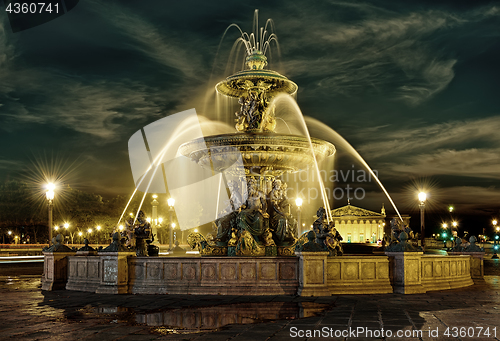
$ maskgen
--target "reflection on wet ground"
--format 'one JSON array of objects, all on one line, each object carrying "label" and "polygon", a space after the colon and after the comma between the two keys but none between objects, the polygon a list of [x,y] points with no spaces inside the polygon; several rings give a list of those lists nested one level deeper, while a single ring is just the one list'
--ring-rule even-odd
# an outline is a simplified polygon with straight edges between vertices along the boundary
[{"label": "reflection on wet ground", "polygon": [[180,333],[194,333],[217,330],[224,326],[232,324],[249,324],[260,323],[277,320],[285,320],[316,316],[333,307],[333,304],[326,304],[311,302],[260,302],[254,303],[248,302],[246,303],[224,304],[215,306],[203,307],[188,307],[184,308],[143,312],[139,309],[120,307],[102,307],[94,308],[88,307],[81,309],[77,315],[66,317],[73,318],[77,317],[86,319],[101,318],[111,319],[111,323],[143,324],[154,328],[155,331],[161,334]]},{"label": "reflection on wet ground", "polygon": [[[232,338],[243,340],[269,339],[276,340],[290,339],[290,328],[311,329],[327,327],[336,329],[359,328],[395,330],[426,330],[439,327],[444,331],[447,326],[464,326],[493,327],[498,325],[500,304],[500,277],[491,275],[500,269],[499,262],[487,260],[485,264],[485,281],[468,288],[414,295],[339,295],[326,297],[266,296],[205,296],[183,295],[107,295],[63,290],[50,292],[40,290],[40,276],[3,276],[0,272],[0,339],[95,340],[163,340],[167,339],[186,340],[220,340]],[[449,341],[455,338],[436,338]]]}]

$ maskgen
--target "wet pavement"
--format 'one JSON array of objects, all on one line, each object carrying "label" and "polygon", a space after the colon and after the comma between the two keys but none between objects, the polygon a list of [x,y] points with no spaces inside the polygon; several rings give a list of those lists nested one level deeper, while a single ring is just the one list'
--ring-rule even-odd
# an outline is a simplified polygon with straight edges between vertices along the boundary
[{"label": "wet pavement", "polygon": [[289,296],[203,296],[181,295],[106,295],[63,290],[49,292],[40,290],[40,277],[27,275],[7,276],[0,270],[0,340],[347,340],[500,340],[500,261],[485,261],[485,281],[468,288],[414,295],[389,294],[385,295],[337,295],[329,297],[308,298]]}]

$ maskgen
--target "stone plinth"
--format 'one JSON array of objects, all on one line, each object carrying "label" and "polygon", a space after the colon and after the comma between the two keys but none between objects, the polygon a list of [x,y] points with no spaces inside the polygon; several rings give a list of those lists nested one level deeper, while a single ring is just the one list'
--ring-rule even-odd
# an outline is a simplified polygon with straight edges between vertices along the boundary
[{"label": "stone plinth", "polygon": [[90,292],[95,292],[101,282],[102,270],[100,259],[95,252],[90,251],[84,252],[80,251],[74,256],[68,256],[68,266],[69,270],[68,277],[68,281],[66,285],[67,290],[83,291]]},{"label": "stone plinth", "polygon": [[350,256],[328,257],[327,262],[328,263],[327,272],[328,287],[331,294],[374,294],[393,293],[393,288],[391,284],[389,265],[389,260],[387,256]]},{"label": "stone plinth", "polygon": [[393,289],[395,293],[410,294],[421,293],[425,293],[426,291],[421,281],[421,258],[424,252],[386,252],[386,254],[389,258],[391,276],[393,280]]},{"label": "stone plinth", "polygon": [[42,284],[42,290],[54,290],[65,289],[67,281],[68,275],[68,257],[73,256],[76,252],[64,252],[56,251],[54,252],[43,252],[44,256],[44,271],[41,282]]},{"label": "stone plinth", "polygon": [[134,252],[99,252],[99,266],[102,270],[100,274],[99,283],[95,291],[97,293],[122,294],[128,292],[128,258],[136,256]]},{"label": "stone plinth", "polygon": [[448,252],[449,255],[467,255],[471,256],[470,264],[471,276],[473,280],[480,280],[484,279],[484,258],[485,252]]},{"label": "stone plinth", "polygon": [[298,252],[294,253],[299,257],[299,286],[297,294],[301,296],[330,296],[331,294],[328,288],[327,277],[327,260],[328,252]]}]

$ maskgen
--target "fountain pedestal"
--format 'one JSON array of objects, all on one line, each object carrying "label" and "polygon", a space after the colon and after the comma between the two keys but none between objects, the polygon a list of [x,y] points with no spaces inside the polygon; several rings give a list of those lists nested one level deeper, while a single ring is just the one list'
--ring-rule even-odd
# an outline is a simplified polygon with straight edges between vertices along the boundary
[{"label": "fountain pedestal", "polygon": [[60,252],[57,251],[53,252],[43,252],[44,256],[44,271],[41,282],[42,284],[42,290],[56,290],[65,289],[68,276],[68,256],[73,256],[77,252]]},{"label": "fountain pedestal", "polygon": [[394,293],[410,294],[425,293],[426,289],[422,284],[422,280],[421,276],[422,272],[422,266],[421,259],[424,252],[386,252],[386,254],[389,258],[390,264],[390,270],[392,274]]},{"label": "fountain pedestal", "polygon": [[299,296],[332,296],[328,288],[327,279],[327,258],[330,252],[312,252],[298,251],[294,253],[299,257],[299,287],[297,292]]},{"label": "fountain pedestal", "polygon": [[101,270],[103,269],[101,276],[99,285],[96,290],[95,293],[114,294],[128,293],[128,281],[129,277],[128,272],[128,258],[135,256],[135,252],[99,252]]}]

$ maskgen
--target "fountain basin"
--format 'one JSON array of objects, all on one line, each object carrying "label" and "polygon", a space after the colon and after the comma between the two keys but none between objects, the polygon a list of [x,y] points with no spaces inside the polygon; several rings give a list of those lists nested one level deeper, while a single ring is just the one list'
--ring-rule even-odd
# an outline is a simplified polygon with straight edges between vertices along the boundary
[{"label": "fountain basin", "polygon": [[180,146],[179,150],[181,154],[188,157],[204,168],[220,171],[228,170],[231,166],[243,163],[246,174],[257,173],[263,175],[271,175],[278,176],[286,172],[296,172],[315,163],[314,157],[318,161],[334,155],[336,150],[332,143],[311,137],[311,142],[304,136],[269,133],[235,133],[210,136],[193,140]]}]

